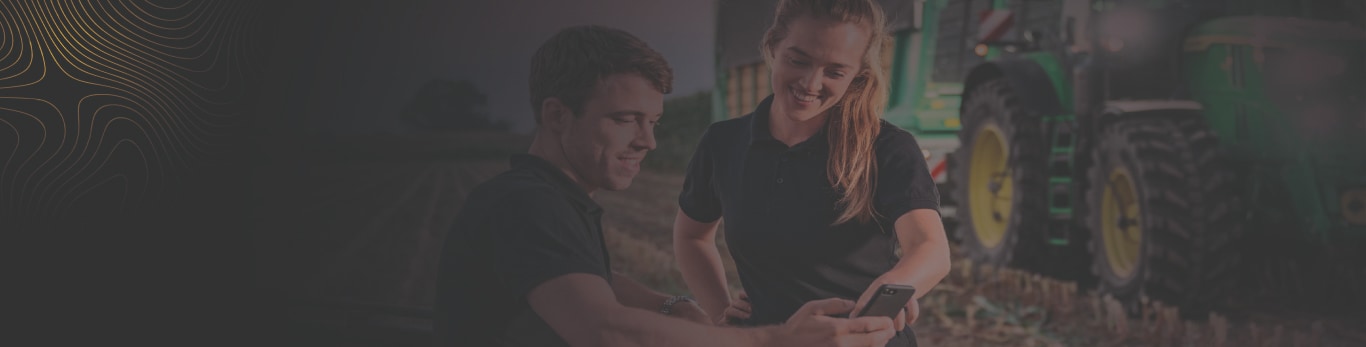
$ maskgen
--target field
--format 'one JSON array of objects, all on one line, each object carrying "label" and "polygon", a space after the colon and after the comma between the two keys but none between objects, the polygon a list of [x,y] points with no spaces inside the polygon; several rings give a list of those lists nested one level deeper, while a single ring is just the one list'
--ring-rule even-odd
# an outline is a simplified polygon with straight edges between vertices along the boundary
[{"label": "field", "polygon": [[[258,207],[253,218],[256,233],[258,286],[269,296],[281,299],[282,329],[297,331],[301,342],[345,341],[344,345],[421,345],[426,336],[440,244],[455,212],[465,203],[463,196],[472,186],[508,168],[505,159],[439,156],[422,159],[379,157],[335,157],[304,161],[274,160],[256,169]],[[1241,312],[1200,321],[1181,321],[1174,310],[1153,301],[1138,318],[1124,315],[1115,302],[1101,298],[1076,285],[1003,269],[976,266],[955,256],[954,271],[947,280],[922,300],[922,316],[914,327],[923,346],[1349,346],[1366,344],[1362,321],[1264,312]],[[605,235],[617,269],[665,293],[687,293],[672,257],[670,227],[676,210],[675,199],[683,178],[674,172],[646,171],[626,191],[598,193],[595,197],[605,208]],[[725,259],[732,287],[739,286],[729,257]]]}]

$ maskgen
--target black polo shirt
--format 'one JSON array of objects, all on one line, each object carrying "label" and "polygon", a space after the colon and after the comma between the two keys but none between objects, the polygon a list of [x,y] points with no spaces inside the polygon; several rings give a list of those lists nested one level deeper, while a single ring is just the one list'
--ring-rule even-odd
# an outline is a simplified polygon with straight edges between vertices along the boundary
[{"label": "black polo shirt", "polygon": [[877,168],[874,202],[879,218],[869,223],[851,222],[831,227],[837,216],[836,201],[840,196],[827,179],[828,142],[825,130],[790,148],[772,137],[768,128],[770,95],[749,115],[712,124],[706,131],[689,165],[679,201],[681,210],[696,221],[711,222],[724,216],[726,241],[753,309],[750,324],[762,325],[782,323],[807,301],[835,297],[857,300],[872,281],[890,269],[899,259],[894,253],[897,248],[893,226],[895,219],[914,209],[938,209],[939,195],[913,135],[884,121],[875,145]]},{"label": "black polo shirt", "polygon": [[551,163],[533,155],[516,155],[511,158],[511,170],[473,188],[446,239],[441,259],[437,285],[435,330],[441,346],[563,346],[568,345],[530,307],[526,297],[530,291],[545,281],[570,273],[585,273],[600,276],[610,281],[610,264],[602,233],[601,222],[602,210],[585,191]]}]

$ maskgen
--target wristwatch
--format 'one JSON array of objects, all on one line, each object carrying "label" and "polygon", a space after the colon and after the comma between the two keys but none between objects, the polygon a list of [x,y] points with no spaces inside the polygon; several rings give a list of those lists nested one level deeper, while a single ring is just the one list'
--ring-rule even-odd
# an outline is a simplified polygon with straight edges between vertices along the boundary
[{"label": "wristwatch", "polygon": [[697,302],[692,297],[686,296],[672,296],[666,300],[659,312],[665,315],[670,315],[673,311],[673,306],[678,303],[686,301],[689,302]]}]

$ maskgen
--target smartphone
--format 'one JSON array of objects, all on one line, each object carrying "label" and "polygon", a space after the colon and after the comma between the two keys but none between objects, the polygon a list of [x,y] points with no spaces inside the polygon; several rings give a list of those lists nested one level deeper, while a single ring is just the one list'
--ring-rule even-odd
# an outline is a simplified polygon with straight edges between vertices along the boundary
[{"label": "smartphone", "polygon": [[915,292],[915,288],[909,285],[884,284],[879,287],[876,293],[863,308],[856,317],[869,316],[883,316],[895,319],[896,316],[913,297]]}]

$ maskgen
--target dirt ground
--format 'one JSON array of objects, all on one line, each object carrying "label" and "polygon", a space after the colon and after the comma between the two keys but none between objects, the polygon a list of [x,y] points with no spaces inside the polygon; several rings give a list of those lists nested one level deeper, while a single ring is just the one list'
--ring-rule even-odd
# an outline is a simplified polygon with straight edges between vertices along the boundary
[{"label": "dirt ground", "polygon": [[[366,160],[328,160],[305,163],[277,163],[260,167],[256,172],[258,208],[254,216],[258,249],[258,281],[265,291],[287,297],[327,298],[417,310],[430,309],[433,300],[436,264],[444,234],[461,205],[467,190],[507,168],[506,160]],[[1123,314],[1117,303],[1094,295],[1074,284],[1047,279],[1013,270],[974,266],[954,253],[954,273],[922,300],[922,317],[913,326],[923,346],[1366,346],[1366,325],[1359,320],[1329,319],[1312,315],[1239,314],[1236,319],[1217,316],[1205,321],[1181,321],[1173,310],[1151,302],[1139,318]],[[614,266],[619,270],[663,292],[687,293],[673,259],[670,232],[682,179],[678,174],[646,171],[626,191],[598,193],[594,198],[605,207],[605,231]],[[733,289],[739,283],[728,255],[724,258]]]},{"label": "dirt ground", "polygon": [[[1211,322],[1180,321],[1173,310],[1151,302],[1147,317],[1126,317],[1117,304],[1086,292],[1075,284],[1047,279],[1013,270],[974,267],[953,249],[954,273],[922,300],[922,317],[914,325],[921,346],[1366,346],[1361,322],[1333,321],[1309,316],[1296,319],[1257,314],[1239,322],[1219,316]],[[619,192],[601,192],[594,198],[604,206],[608,241],[617,269],[659,289],[683,294],[687,291],[672,259],[670,228],[677,208],[676,199],[682,183],[682,175],[648,171],[641,174],[629,189]],[[719,241],[732,288],[737,286],[733,263],[724,249],[724,239]]]}]

